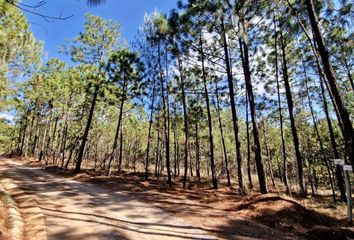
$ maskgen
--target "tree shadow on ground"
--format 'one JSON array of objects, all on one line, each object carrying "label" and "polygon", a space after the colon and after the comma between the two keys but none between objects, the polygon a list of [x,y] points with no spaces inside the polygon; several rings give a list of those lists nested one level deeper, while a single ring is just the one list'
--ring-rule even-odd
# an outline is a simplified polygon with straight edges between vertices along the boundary
[{"label": "tree shadow on ground", "polygon": [[[46,170],[52,173],[43,175],[43,170],[37,169],[18,169],[13,174],[19,171],[22,175],[27,174],[34,181],[30,180],[24,184],[24,188],[28,187],[29,192],[34,190],[36,194],[45,194],[49,191],[53,191],[63,198],[69,198],[84,208],[96,208],[93,214],[88,214],[62,210],[61,214],[56,210],[62,207],[57,203],[51,203],[58,208],[42,209],[53,215],[57,211],[57,215],[68,221],[83,221],[81,215],[85,215],[89,222],[102,225],[106,224],[120,232],[129,231],[136,231],[140,233],[153,236],[158,233],[155,237],[162,240],[164,236],[159,234],[161,229],[170,228],[164,237],[181,237],[189,229],[212,233],[222,239],[283,239],[287,237],[300,237],[309,238],[313,235],[306,234],[318,226],[327,226],[327,230],[321,230],[321,232],[328,231],[328,226],[335,225],[343,225],[338,220],[305,208],[295,201],[285,199],[273,194],[261,195],[239,196],[234,189],[216,191],[211,189],[206,183],[191,190],[183,190],[177,183],[171,188],[163,181],[156,179],[144,180],[142,175],[124,173],[112,176],[102,176],[90,175],[90,170],[78,175],[68,174],[55,167],[51,167]],[[104,205],[112,212],[119,212],[134,208],[133,202],[142,200],[150,206],[154,206],[181,217],[191,218],[192,225],[178,227],[174,224],[168,224],[168,219],[162,223],[146,223],[144,217],[140,212],[130,212],[125,216],[130,220],[119,218],[112,218],[99,208]],[[53,182],[48,183],[48,179],[55,179],[53,173],[58,176],[66,176],[82,182],[77,182],[69,179],[63,182]],[[205,239],[203,235],[187,235],[186,239]],[[340,228],[336,228],[331,232],[337,232],[341,232]],[[159,215],[162,211],[158,211],[151,214]],[[82,186],[92,190],[86,191]],[[82,199],[83,194],[88,197]],[[276,209],[272,206],[281,206]]]},{"label": "tree shadow on ground", "polygon": [[[43,171],[42,169],[25,167],[20,166],[15,168],[8,168],[0,173],[0,176],[8,178],[15,182],[27,193],[35,197],[36,200],[46,216],[46,222],[47,232],[57,227],[58,231],[51,233],[49,237],[55,239],[70,239],[76,239],[80,238],[87,239],[88,234],[84,232],[80,235],[79,231],[70,228],[71,223],[76,223],[80,222],[79,225],[84,227],[88,226],[97,228],[94,238],[99,239],[111,239],[114,235],[113,239],[126,239],[131,235],[142,234],[145,236],[151,236],[152,239],[167,239],[171,238],[186,239],[215,239],[204,229],[196,227],[179,220],[171,215],[157,208],[153,208],[148,204],[140,201],[126,193],[114,192],[101,188],[100,186],[56,177]],[[75,206],[75,209],[82,209],[82,211],[75,211],[67,210],[66,205],[70,205]],[[64,230],[62,224],[66,224],[69,228]]]}]

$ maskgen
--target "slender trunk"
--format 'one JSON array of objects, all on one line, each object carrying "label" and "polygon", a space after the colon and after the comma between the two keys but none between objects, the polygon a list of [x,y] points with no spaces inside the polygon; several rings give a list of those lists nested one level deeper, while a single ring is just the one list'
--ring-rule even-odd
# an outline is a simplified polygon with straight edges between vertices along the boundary
[{"label": "slender trunk", "polygon": [[28,124],[28,112],[26,115],[25,124],[24,122],[24,127],[22,128],[22,132],[21,136],[22,136],[20,148],[20,154],[18,155],[22,156],[23,152],[24,144],[27,130]]},{"label": "slender trunk", "polygon": [[24,123],[22,121],[20,124],[20,128],[17,141],[16,154],[20,155],[21,149],[22,136],[23,136]]},{"label": "slender trunk", "polygon": [[178,146],[178,157],[177,170],[177,174],[179,178],[180,176],[180,166],[181,160],[180,162],[181,158],[180,160],[181,157],[179,149],[180,149]]},{"label": "slender trunk", "polygon": [[[332,103],[335,111],[338,122],[342,132],[344,131],[343,126],[339,112],[339,111],[335,102],[334,99],[333,95],[329,86],[326,80],[325,79],[325,74],[324,74],[320,65],[320,63],[318,53],[318,48],[314,42],[316,41],[315,37],[311,38],[307,31],[298,14],[296,15],[300,26],[309,42],[314,55],[316,60],[317,69],[318,69],[319,76],[323,78],[323,82],[325,83],[327,89]],[[312,28],[312,32],[314,36],[315,34]]]},{"label": "slender trunk", "polygon": [[207,169],[206,167],[207,171],[207,175],[209,178],[210,174],[210,170],[209,165],[210,167],[210,162],[208,161],[206,161],[207,165]]},{"label": "slender trunk", "polygon": [[32,156],[36,156],[39,137],[40,131],[39,120],[40,122],[39,115],[40,114],[37,114],[36,123],[36,128],[35,126],[36,131],[35,136],[33,143],[31,152]]},{"label": "slender trunk", "polygon": [[204,87],[204,93],[206,102],[207,110],[208,123],[209,137],[210,157],[212,180],[213,189],[217,189],[218,185],[216,176],[216,172],[214,158],[214,146],[213,139],[212,122],[210,104],[208,91],[207,80],[206,72],[204,63],[205,59],[202,38],[202,33],[200,33],[200,37],[199,38],[201,59],[202,67],[202,75]]},{"label": "slender trunk", "polygon": [[161,87],[161,95],[163,108],[164,128],[165,141],[166,161],[167,173],[168,177],[168,181],[167,181],[170,187],[172,186],[171,174],[170,169],[170,163],[169,134],[168,117],[167,108],[168,102],[166,102],[164,85],[164,80],[162,66],[161,60],[161,56],[160,41],[158,43],[158,56],[159,72]]},{"label": "slender trunk", "polygon": [[309,181],[310,183],[312,196],[315,196],[316,195],[316,191],[314,181],[313,171],[310,171],[313,169],[311,163],[309,163],[308,171]]},{"label": "slender trunk", "polygon": [[119,153],[119,157],[118,166],[117,165],[118,172],[121,172],[121,169],[123,157],[123,124],[121,124],[120,137]]},{"label": "slender trunk", "polygon": [[117,149],[119,132],[121,128],[121,124],[123,116],[124,106],[124,104],[126,96],[126,79],[124,75],[123,78],[123,87],[122,91],[123,93],[121,97],[120,104],[119,108],[120,108],[118,117],[117,124],[114,141],[112,149],[112,151],[108,164],[107,174],[108,176],[111,172],[112,162],[115,158],[116,160],[117,153]]},{"label": "slender trunk", "polygon": [[177,157],[178,159],[177,150],[178,141],[177,130],[177,113],[176,100],[173,105],[174,111],[173,126],[174,144],[174,179],[176,178],[177,172]]},{"label": "slender trunk", "polygon": [[[50,141],[48,139],[47,141],[48,131],[50,134],[50,125],[52,113],[51,107],[49,111],[50,113],[48,115],[47,120],[47,124],[46,124],[41,145],[40,155],[39,157],[39,161],[42,161],[43,156],[45,157],[46,150],[45,152],[46,143]],[[49,127],[49,131],[48,129]]]},{"label": "slender trunk", "polygon": [[[168,79],[166,76],[166,97],[167,123],[167,137],[166,144],[168,144],[168,148],[170,152],[170,145],[171,141],[170,139],[170,135],[171,129],[170,131],[171,126],[170,121],[170,105],[169,96],[170,88]],[[169,179],[171,179],[167,181],[170,182],[169,186],[173,185],[172,184],[172,180],[171,175],[172,172],[171,167],[171,154],[169,151],[168,156],[169,154],[168,160],[168,164],[166,161],[166,168],[168,172],[167,174]],[[166,62],[165,61],[166,66],[165,70],[166,74],[168,77],[167,54],[165,54],[165,58]]]},{"label": "slender trunk", "polygon": [[98,147],[100,139],[100,136],[98,136],[98,138],[96,142],[95,143],[95,149],[94,164],[94,172],[96,172],[97,168],[97,163],[99,159],[99,154]]},{"label": "slender trunk", "polygon": [[249,103],[248,98],[247,89],[246,92],[246,112],[246,125],[247,149],[247,171],[249,183],[249,188],[252,189],[253,189],[253,185],[251,171],[251,154],[250,139],[249,122],[249,115],[248,110],[249,108],[248,101]]},{"label": "slender trunk", "polygon": [[183,109],[184,127],[184,172],[183,183],[183,187],[185,190],[187,186],[188,174],[188,153],[189,138],[188,113],[187,102],[185,90],[185,82],[182,65],[182,60],[178,54],[178,65],[180,77],[180,84],[182,92],[182,105]]},{"label": "slender trunk", "polygon": [[221,111],[219,95],[218,90],[218,85],[219,84],[215,83],[216,91],[216,99],[217,109],[217,113],[219,124],[220,133],[221,141],[223,149],[224,158],[225,162],[225,167],[227,175],[227,185],[230,186],[231,186],[230,174],[229,167],[227,152],[226,147],[224,135],[223,126],[221,116]]},{"label": "slender trunk", "polygon": [[[49,156],[48,151],[50,144],[52,140],[52,133],[51,135],[52,129],[52,124],[51,124],[53,116],[53,106],[50,104],[51,105],[50,110],[48,125],[48,138],[44,144],[45,144],[44,151],[43,150],[43,155],[45,158],[45,162],[46,166],[48,164],[48,160]],[[50,102],[52,102],[51,100]]]},{"label": "slender trunk", "polygon": [[179,135],[177,131],[177,140],[176,144],[177,142],[176,151],[176,160],[177,160],[175,164],[176,164],[175,167],[175,175],[179,177],[179,172],[180,156],[180,148]]},{"label": "slender trunk", "polygon": [[300,150],[298,134],[295,122],[293,111],[294,105],[293,107],[293,102],[288,73],[286,55],[285,46],[283,38],[282,29],[280,29],[280,41],[282,52],[282,56],[283,78],[286,92],[286,96],[288,105],[289,116],[291,124],[292,133],[297,163],[298,174],[298,178],[300,190],[300,194],[304,196],[306,195],[306,192],[304,180],[303,165],[303,161]]},{"label": "slender trunk", "polygon": [[71,87],[71,89],[68,101],[66,103],[66,110],[64,110],[65,114],[63,129],[62,139],[61,141],[59,155],[61,154],[61,167],[62,169],[64,165],[66,146],[67,138],[69,125],[68,122],[68,113],[70,108],[69,103],[71,103],[73,94],[73,90]]},{"label": "slender trunk", "polygon": [[68,166],[72,157],[73,152],[75,148],[76,147],[72,147],[70,150],[68,159],[65,165],[64,170],[66,171],[68,168]]},{"label": "slender trunk", "polygon": [[[323,84],[323,79],[321,75],[320,77],[321,97],[322,97],[324,112],[325,112],[328,129],[333,153],[335,159],[339,159],[340,157],[337,147],[333,128],[328,109],[327,98],[326,100],[325,90]],[[336,174],[337,183],[340,193],[342,201],[346,201],[346,197],[345,186],[341,166],[337,165],[336,166],[336,171],[335,176]]]},{"label": "slender trunk", "polygon": [[260,191],[263,195],[268,192],[265,174],[264,169],[264,164],[262,158],[261,151],[261,147],[259,137],[259,130],[258,126],[256,113],[255,102],[253,93],[253,89],[250,70],[249,63],[249,57],[248,46],[245,40],[240,40],[240,44],[242,64],[243,67],[245,80],[249,101],[251,117],[253,129],[254,147],[255,159],[257,170],[258,178],[260,187]]},{"label": "slender trunk", "polygon": [[36,132],[37,131],[36,135],[35,135],[32,148],[31,153],[32,156],[35,156],[36,148],[38,140],[38,134],[37,136],[38,130],[37,128]]},{"label": "slender trunk", "polygon": [[158,166],[159,162],[160,150],[159,145],[160,147],[160,132],[159,123],[157,126],[157,138],[156,151],[155,156],[156,154],[155,161],[155,177],[159,176],[158,175]]},{"label": "slender trunk", "polygon": [[[189,151],[189,161],[190,175],[191,177],[195,176],[193,174],[193,170],[192,157],[192,153],[193,152]],[[188,145],[189,149],[191,149],[191,144]]]},{"label": "slender trunk", "polygon": [[[321,96],[326,117],[331,142],[333,154],[336,159],[340,158],[337,148],[335,138],[331,121],[329,114],[325,91],[324,86],[324,82],[328,90],[331,101],[334,107],[335,112],[339,123],[339,126],[343,133],[343,127],[339,113],[333,98],[333,96],[327,83],[324,78],[325,78],[324,74],[321,68],[316,45],[313,44],[312,40],[298,15],[297,16],[300,26],[305,34],[305,35],[310,43],[312,50],[316,60],[316,64],[318,71],[319,79],[320,77]],[[346,201],[345,186],[341,166],[337,165],[336,168],[336,176],[338,187],[340,191],[342,201]]]},{"label": "slender trunk", "polygon": [[75,150],[76,146],[79,142],[79,137],[78,135],[72,145],[71,149],[70,150],[69,156],[67,162],[66,162],[64,170],[66,171],[68,168],[70,162],[72,158],[73,153]]},{"label": "slender trunk", "polygon": [[65,156],[66,146],[67,136],[68,130],[68,126],[66,122],[65,124],[63,136],[61,151],[62,155],[61,160],[61,168],[63,168],[64,164]]},{"label": "slender trunk", "polygon": [[95,87],[94,93],[92,98],[91,105],[88,118],[83,136],[82,135],[82,140],[81,145],[79,150],[79,154],[78,154],[75,168],[74,173],[78,173],[80,172],[82,160],[84,155],[85,147],[88,137],[91,124],[93,117],[95,107],[97,99],[100,86],[100,84],[97,84]]},{"label": "slender trunk", "polygon": [[[274,189],[276,189],[276,187],[274,179],[273,171],[272,166],[273,154],[271,150],[269,149],[268,142],[268,128],[266,125],[266,119],[263,119],[263,126],[262,126],[264,141],[264,145],[265,147],[268,160],[268,164],[269,174],[271,178],[272,184]],[[265,128],[267,127],[267,129]]]},{"label": "slender trunk", "polygon": [[24,128],[23,131],[21,143],[20,152],[20,156],[24,155],[23,154],[23,151],[24,147],[26,134],[27,130],[27,123],[26,123]]},{"label": "slender trunk", "polygon": [[304,72],[304,78],[306,90],[307,97],[311,115],[314,126],[315,132],[320,146],[320,150],[324,160],[328,175],[332,192],[333,201],[336,202],[336,198],[335,194],[334,185],[333,183],[331,171],[329,166],[328,159],[325,152],[323,144],[318,128],[313,108],[309,90],[308,82],[306,69],[304,61],[301,63],[303,64]]},{"label": "slender trunk", "polygon": [[283,177],[282,173],[283,175],[282,171],[281,162],[279,161],[277,165],[278,171],[278,175],[279,181],[283,183]]},{"label": "slender trunk", "polygon": [[226,36],[224,24],[224,20],[225,19],[221,18],[221,28],[222,32],[221,37],[222,39],[225,58],[225,62],[227,74],[227,78],[229,91],[231,112],[232,114],[232,121],[234,133],[235,143],[237,167],[238,179],[239,191],[242,195],[246,193],[246,191],[243,180],[242,154],[241,153],[241,143],[239,135],[239,130],[237,113],[236,108],[234,88],[233,79],[231,71],[231,67],[229,55],[228,44],[226,38]]},{"label": "slender trunk", "polygon": [[305,1],[310,22],[318,48],[318,51],[321,58],[324,70],[325,75],[328,81],[330,91],[333,96],[334,101],[339,113],[340,120],[343,125],[342,132],[345,142],[348,157],[352,165],[354,165],[354,130],[351,121],[349,113],[342,99],[340,92],[338,88],[337,83],[332,65],[329,58],[329,54],[327,49],[322,35],[318,23],[318,17],[315,11],[313,0],[307,0]]},{"label": "slender trunk", "polygon": [[[158,179],[162,174],[163,168],[164,168],[163,164],[163,160],[162,157],[164,153],[163,151],[165,150],[161,147],[161,151],[159,153],[159,157],[158,172]],[[165,144],[164,139],[161,139],[160,141],[161,145],[164,145]],[[162,135],[161,138],[163,137]]]},{"label": "slender trunk", "polygon": [[199,136],[198,121],[196,121],[195,127],[196,143],[196,158],[197,170],[196,174],[197,174],[198,181],[200,182],[201,175],[200,172],[200,151]]},{"label": "slender trunk", "polygon": [[[33,137],[32,138],[33,131],[34,133],[33,129],[35,117],[36,113],[35,115],[36,109],[37,101],[36,99],[34,110],[32,112],[32,116],[31,123],[29,128],[29,132],[26,143],[25,150],[25,157],[27,157],[29,150],[30,146],[30,142]],[[33,146],[32,147],[33,149]]]},{"label": "slender trunk", "polygon": [[150,114],[149,125],[148,136],[146,153],[145,166],[145,180],[147,180],[149,176],[149,159],[150,147],[152,127],[154,110],[154,106],[156,91],[156,82],[155,80],[153,84],[153,88],[152,95],[151,104],[150,108],[151,108]]},{"label": "slender trunk", "polygon": [[52,136],[52,142],[51,146],[52,144],[51,150],[53,153],[53,157],[52,155],[53,159],[51,160],[53,160],[53,164],[55,164],[56,160],[55,156],[56,152],[56,149],[57,145],[56,147],[57,142],[56,141],[56,132],[57,130],[59,117],[57,116],[55,119],[54,128]]},{"label": "slender trunk", "polygon": [[275,38],[275,74],[277,90],[278,108],[279,115],[280,129],[282,146],[283,166],[283,181],[286,188],[286,193],[288,194],[292,193],[290,191],[288,179],[288,170],[287,161],[286,148],[284,136],[283,116],[282,112],[282,108],[280,90],[279,76],[278,57],[278,39],[276,23],[274,18]]}]

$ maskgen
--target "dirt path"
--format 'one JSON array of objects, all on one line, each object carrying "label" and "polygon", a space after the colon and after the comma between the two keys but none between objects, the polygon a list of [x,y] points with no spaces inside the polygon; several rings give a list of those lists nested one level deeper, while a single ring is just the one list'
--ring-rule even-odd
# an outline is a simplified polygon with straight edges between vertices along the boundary
[{"label": "dirt path", "polygon": [[[45,172],[39,168],[28,167],[13,159],[0,158],[0,178],[6,178],[12,181],[28,194],[32,196],[44,213],[46,229],[48,239],[137,239],[141,240],[148,239],[217,239],[204,230],[186,223],[182,220],[171,215],[160,209],[138,200],[126,193],[118,192],[110,192],[92,184],[79,182],[54,176]],[[28,239],[34,239],[29,236]]]}]

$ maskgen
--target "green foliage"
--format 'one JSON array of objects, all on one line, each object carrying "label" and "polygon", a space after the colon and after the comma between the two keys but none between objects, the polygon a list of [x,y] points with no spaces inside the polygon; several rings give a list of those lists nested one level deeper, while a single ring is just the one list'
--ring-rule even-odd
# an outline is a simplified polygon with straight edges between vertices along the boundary
[{"label": "green foliage", "polygon": [[14,139],[13,137],[15,134],[16,127],[5,119],[0,118],[0,153],[3,153],[11,151],[12,144],[14,143]]},{"label": "green foliage", "polygon": [[100,17],[89,14],[86,15],[85,31],[80,33],[73,41],[71,45],[65,47],[61,50],[71,55],[73,61],[78,62],[89,64],[93,64],[100,67],[106,62],[112,52],[117,46],[120,28],[119,24],[111,20],[107,21]]},{"label": "green foliage", "polygon": [[[198,158],[203,177],[208,175],[211,154],[205,89],[208,93],[217,174],[221,179],[225,172],[225,165],[223,141],[233,179],[237,168],[235,138],[230,102],[225,56],[228,52],[234,90],[243,163],[242,167],[247,168],[248,147],[246,142],[251,142],[250,167],[254,173],[255,147],[249,113],[249,104],[246,100],[244,70],[244,56],[240,54],[240,47],[247,46],[250,59],[250,72],[254,94],[256,111],[255,122],[259,125],[261,153],[269,176],[272,169],[275,177],[282,179],[285,155],[290,182],[297,178],[297,165],[288,110],[287,96],[284,91],[285,60],[294,102],[295,121],[299,134],[299,148],[304,159],[305,177],[311,177],[312,171],[325,172],[325,160],[334,156],[327,120],[334,125],[334,135],[341,159],[345,157],[344,142],[331,97],[324,78],[322,62],[317,62],[308,15],[302,10],[304,6],[296,1],[204,1],[198,0],[180,1],[169,17],[158,11],[146,15],[133,51],[119,44],[120,28],[118,22],[87,14],[84,30],[61,50],[70,56],[77,65],[68,68],[61,59],[51,59],[42,66],[38,65],[41,46],[34,38],[21,11],[0,0],[0,109],[16,108],[17,118],[15,127],[0,119],[0,148],[21,150],[21,154],[46,159],[60,159],[61,163],[74,160],[84,136],[85,125],[90,127],[83,161],[96,169],[105,169],[109,159],[119,160],[112,153],[116,132],[123,135],[117,135],[118,146],[122,143],[123,168],[141,170],[145,163],[146,145],[150,146],[150,162],[161,172],[167,158],[166,145],[170,148],[171,164],[182,169],[185,151],[189,154],[189,174],[196,173]],[[321,19],[321,30],[324,36],[339,88],[350,114],[354,114],[353,91],[352,4],[347,2],[316,1],[316,9]],[[26,74],[29,78],[14,89],[9,79],[18,74]],[[328,119],[324,112],[324,103],[328,104]],[[90,111],[93,101],[95,105],[90,123]],[[249,139],[247,139],[247,118],[249,122]],[[280,35],[284,44],[284,49],[280,48]],[[189,127],[185,132],[184,116]],[[185,136],[187,131],[188,143],[184,146]],[[121,123],[117,126],[118,116],[122,116]],[[282,136],[284,140],[285,154],[282,147]],[[322,93],[321,84],[325,87]],[[112,165],[117,168],[118,162]],[[182,85],[185,91],[182,95]]]},{"label": "green foliage", "polygon": [[12,93],[12,83],[14,78],[20,75],[29,75],[36,70],[39,62],[42,48],[42,43],[36,41],[29,27],[27,20],[21,11],[17,8],[7,3],[3,0],[0,0],[0,80],[0,111],[9,108],[11,103],[10,98]]}]

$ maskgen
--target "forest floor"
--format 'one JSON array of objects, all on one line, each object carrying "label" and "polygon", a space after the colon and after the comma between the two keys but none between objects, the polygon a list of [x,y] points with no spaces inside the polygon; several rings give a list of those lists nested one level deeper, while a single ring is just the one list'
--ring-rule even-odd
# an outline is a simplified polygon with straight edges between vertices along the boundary
[{"label": "forest floor", "polygon": [[[170,188],[163,181],[153,178],[146,182],[141,174],[125,173],[108,177],[86,170],[77,175],[62,170],[54,166],[42,167],[38,163],[27,159],[21,162],[10,159],[0,159],[0,169],[4,168],[4,163],[14,173],[10,176],[35,197],[40,194],[38,201],[50,226],[47,230],[51,240],[63,235],[65,239],[70,239],[80,233],[73,229],[73,223],[66,221],[71,220],[82,222],[77,227],[84,229],[84,233],[100,221],[114,221],[113,227],[117,229],[116,239],[136,239],[129,234],[133,232],[143,236],[158,237],[162,239],[173,238],[196,239],[258,239],[354,239],[354,229],[346,225],[345,204],[332,204],[330,196],[319,196],[315,198],[293,198],[273,193],[263,195],[252,193],[246,196],[240,196],[234,188],[222,187],[218,190],[212,190],[208,183],[192,184],[189,190],[184,190],[178,182]],[[138,202],[138,207],[132,206],[131,202]],[[151,211],[155,217],[150,220]],[[43,202],[42,197],[44,195],[47,201]],[[39,193],[33,188],[40,188]],[[122,221],[122,217],[130,220]],[[162,235],[153,235],[157,232]],[[103,234],[108,230],[104,228]]]}]

